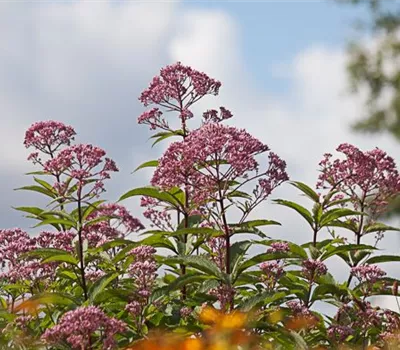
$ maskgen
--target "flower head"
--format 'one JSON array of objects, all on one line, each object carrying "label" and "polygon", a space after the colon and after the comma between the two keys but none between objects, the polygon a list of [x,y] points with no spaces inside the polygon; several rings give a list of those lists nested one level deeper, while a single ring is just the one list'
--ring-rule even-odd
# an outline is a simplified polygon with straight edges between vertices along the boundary
[{"label": "flower head", "polygon": [[142,245],[144,246],[139,246],[133,249],[130,254],[134,256],[134,260],[127,271],[134,281],[136,292],[139,299],[144,302],[147,302],[147,300],[151,294],[155,282],[156,276],[157,266],[154,255],[156,251],[153,247]]},{"label": "flower head", "polygon": [[92,220],[104,218],[104,219],[88,226],[84,228],[84,234],[88,241],[90,246],[95,247],[117,238],[123,238],[130,233],[137,232],[144,228],[140,220],[132,216],[124,206],[114,203],[110,203],[106,204],[102,204],[87,217],[88,221]]},{"label": "flower head", "polygon": [[195,70],[188,66],[185,66],[178,62],[172,65],[169,65],[161,69],[159,76],[154,77],[152,82],[148,88],[143,91],[139,99],[145,106],[152,104],[158,104],[167,101],[184,99],[185,95],[188,95],[188,99],[191,101],[202,97],[208,94],[216,95],[218,94],[221,83],[209,77],[204,73]]},{"label": "flower head", "polygon": [[[75,180],[79,188],[81,188],[95,178],[94,184],[89,194],[97,195],[104,190],[103,185],[103,180],[110,178],[110,172],[114,172],[118,171],[114,161],[108,158],[104,158],[106,152],[100,148],[87,144],[81,144],[77,145],[71,146],[60,151],[56,157],[45,162],[44,169],[47,173],[57,176],[65,175]],[[66,182],[56,184],[55,189],[66,191]],[[59,194],[64,196],[64,192]]]},{"label": "flower head", "polygon": [[386,275],[387,274],[376,265],[361,265],[351,268],[351,274],[357,278],[362,282],[368,282],[373,284],[374,283],[380,278]]},{"label": "flower head", "polygon": [[348,195],[357,209],[362,204],[367,205],[371,213],[378,214],[386,208],[388,200],[397,195],[400,191],[400,176],[393,158],[389,157],[385,152],[377,148],[370,151],[364,152],[352,145],[348,144],[341,144],[336,150],[344,154],[345,159],[339,159],[331,160],[332,154],[325,154],[324,159],[320,162],[321,172],[317,186],[319,188],[336,189]]},{"label": "flower head", "polygon": [[268,248],[267,253],[285,253],[289,251],[290,250],[289,245],[288,243],[284,242],[275,242],[270,245],[270,248]]},{"label": "flower head", "polygon": [[126,326],[123,322],[116,319],[108,317],[102,310],[94,306],[88,306],[84,307],[80,307],[74,310],[66,312],[61,318],[57,325],[46,330],[42,337],[45,342],[51,344],[61,343],[65,341],[74,349],[86,348],[90,344],[92,335],[100,337],[103,343],[103,349],[114,349],[116,345],[114,337],[117,333],[121,333],[126,330]]},{"label": "flower head", "polygon": [[203,113],[203,117],[204,121],[205,124],[212,123],[218,123],[228,119],[232,118],[232,113],[227,109],[221,106],[220,108],[220,112],[218,114],[218,111],[213,109],[207,111]]},{"label": "flower head", "polygon": [[308,259],[302,262],[303,269],[302,270],[304,277],[311,281],[312,280],[313,281],[319,276],[325,275],[328,271],[326,266],[323,262],[319,260]]},{"label": "flower head", "polygon": [[[262,143],[245,131],[219,124],[212,123],[205,125],[189,134],[185,140],[171,144],[160,160],[152,179],[152,184],[167,190],[176,186],[183,187],[192,192],[196,203],[200,203],[217,192],[221,179],[227,182],[241,177],[245,177],[252,171],[258,172],[259,165],[254,156],[269,150],[268,146]],[[265,173],[261,173],[259,182],[265,197],[269,195],[271,191],[283,181],[287,180],[286,165],[283,161],[278,162],[279,157],[270,153],[270,166]]]},{"label": "flower head", "polygon": [[58,150],[61,145],[70,145],[71,142],[76,134],[73,128],[60,122],[54,121],[40,121],[42,122],[37,122],[31,125],[25,134],[24,144],[26,148],[33,147],[38,150],[42,152],[47,154],[51,154]]},{"label": "flower head", "polygon": [[[204,73],[197,71],[190,67],[178,63],[161,68],[160,75],[154,77],[149,87],[141,93],[139,100],[146,106],[153,104],[163,107],[166,111],[173,111],[178,112],[179,118],[182,124],[182,128],[186,131],[186,120],[193,118],[193,113],[188,108],[193,104],[202,98],[206,95],[217,95],[221,84],[220,82],[211,78]],[[162,116],[163,112],[157,107],[143,113],[138,119],[139,124],[148,124],[151,129],[160,128],[166,130],[170,130],[168,123]],[[224,112],[224,116],[227,116],[227,112]]]}]

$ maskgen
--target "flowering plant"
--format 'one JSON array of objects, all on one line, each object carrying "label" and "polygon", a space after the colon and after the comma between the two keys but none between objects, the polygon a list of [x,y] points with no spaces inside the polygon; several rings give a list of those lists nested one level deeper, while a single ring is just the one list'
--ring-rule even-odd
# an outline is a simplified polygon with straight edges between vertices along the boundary
[{"label": "flowering plant", "polygon": [[[16,207],[46,229],[35,236],[18,228],[0,230],[0,345],[7,349],[348,349],[397,349],[399,345],[400,312],[372,306],[373,297],[384,295],[398,296],[398,281],[386,275],[380,263],[399,261],[399,256],[377,255],[380,241],[386,231],[400,231],[379,221],[387,206],[400,192],[400,176],[393,159],[380,149],[364,152],[352,145],[342,144],[336,149],[345,157],[334,159],[332,154],[325,154],[320,164],[320,176],[315,186],[289,180],[285,162],[265,144],[244,130],[224,124],[234,116],[225,106],[205,111],[196,125],[194,105],[208,95],[217,96],[221,87],[220,82],[192,68],[177,63],[162,69],[139,98],[144,105],[152,107],[138,118],[138,123],[150,126],[155,144],[175,138],[160,158],[143,163],[137,169],[154,168],[150,186],[132,189],[121,196],[117,203],[102,200],[106,182],[118,168],[100,147],[75,143],[76,132],[72,127],[59,122],[47,121],[34,124],[27,130],[24,145],[34,150],[27,158],[41,169],[32,173],[35,184],[20,188],[43,195],[48,199],[48,207]],[[269,218],[255,218],[255,209],[269,200],[275,189],[285,183],[290,184],[310,200],[311,210],[293,201],[275,198],[272,202],[296,212],[307,222],[309,237],[302,245],[268,237],[263,227],[281,224]],[[149,225],[149,230],[120,202],[138,197]],[[331,259],[340,260],[348,267],[344,281],[333,275],[328,268]],[[375,233],[375,245],[368,245],[364,238]],[[327,314],[324,304],[333,306],[335,311]],[[330,239],[320,239],[322,231],[330,233]],[[341,235],[348,231],[350,238]]]}]

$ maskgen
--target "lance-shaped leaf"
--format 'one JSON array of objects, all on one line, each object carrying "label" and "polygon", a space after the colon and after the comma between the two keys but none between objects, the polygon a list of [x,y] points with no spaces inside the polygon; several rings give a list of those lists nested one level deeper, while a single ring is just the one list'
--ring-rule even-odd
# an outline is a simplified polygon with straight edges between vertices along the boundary
[{"label": "lance-shaped leaf", "polygon": [[349,293],[348,289],[345,285],[331,284],[327,283],[325,284],[321,284],[316,287],[313,292],[312,296],[311,301],[314,302],[318,300],[323,300],[325,299],[334,297],[335,298],[339,298],[343,296],[349,295]]},{"label": "lance-shaped leaf", "polygon": [[236,242],[231,246],[230,251],[230,270],[232,271],[233,279],[234,281],[236,276],[236,271],[240,265],[246,253],[251,246],[253,244],[249,241],[238,241],[240,242]]},{"label": "lance-shaped leaf", "polygon": [[319,202],[319,197],[318,195],[312,188],[302,182],[292,181],[289,183],[294,186],[304,193],[306,196],[315,202]]},{"label": "lance-shaped leaf", "polygon": [[171,131],[161,132],[154,135],[150,138],[155,138],[157,139],[153,142],[152,147],[153,147],[158,143],[170,137],[177,136],[182,136],[183,134],[182,130],[174,130],[176,131]]},{"label": "lance-shaped leaf", "polygon": [[54,248],[39,248],[34,250],[33,250],[26,253],[21,256],[23,257],[40,258],[45,259],[55,255],[70,254],[65,251],[65,250]]},{"label": "lance-shaped leaf", "polygon": [[120,197],[119,201],[121,201],[134,196],[145,196],[153,198],[161,201],[166,202],[176,207],[182,207],[183,203],[180,202],[176,197],[171,194],[167,192],[160,191],[160,190],[154,187],[147,187],[137,188],[129,191]]},{"label": "lance-shaped leaf", "polygon": [[47,218],[42,221],[33,227],[35,228],[40,226],[49,225],[63,225],[67,228],[76,228],[77,225],[76,222],[74,222],[70,220],[53,217],[54,218]]},{"label": "lance-shaped leaf", "polygon": [[373,250],[377,250],[377,248],[373,246],[361,244],[357,245],[358,244],[346,244],[348,245],[344,245],[336,247],[331,247],[329,248],[323,253],[321,257],[320,257],[322,261],[327,259],[335,255],[341,256],[340,255],[340,254],[348,252],[357,251],[363,251],[367,250],[368,251]]},{"label": "lance-shaped leaf", "polygon": [[96,298],[99,294],[103,292],[106,287],[120,275],[117,273],[108,273],[99,279],[89,288],[88,292],[89,298],[89,302],[91,303],[95,302]]},{"label": "lance-shaped leaf", "polygon": [[186,219],[182,219],[178,226],[178,229],[184,229],[185,227],[186,224],[188,229],[189,228],[190,228],[201,223],[203,220],[204,219],[202,215],[191,215]]},{"label": "lance-shaped leaf", "polygon": [[220,270],[216,264],[209,259],[203,256],[181,256],[179,257],[168,257],[164,259],[164,263],[169,264],[184,264],[194,268],[205,273],[226,281],[228,277]]},{"label": "lance-shaped leaf", "polygon": [[33,295],[30,299],[26,300],[37,303],[37,305],[58,305],[71,306],[75,306],[80,304],[79,300],[68,294],[59,292],[47,292],[49,293],[44,292],[46,293],[41,293]]},{"label": "lance-shaped leaf", "polygon": [[394,255],[382,255],[380,256],[376,256],[372,257],[365,261],[365,264],[374,264],[378,263],[395,262],[400,262],[400,256]]},{"label": "lance-shaped leaf", "polygon": [[75,266],[78,266],[79,261],[73,256],[68,253],[63,254],[53,255],[42,260],[41,263],[46,264],[44,263],[57,262],[62,263],[62,262],[71,264]]},{"label": "lance-shaped leaf", "polygon": [[193,227],[191,228],[187,228],[179,229],[175,231],[163,231],[159,230],[147,231],[142,234],[148,234],[150,233],[154,235],[161,235],[169,237],[173,237],[185,235],[201,235],[214,236],[219,236],[224,235],[222,231],[204,227]]},{"label": "lance-shaped leaf", "polygon": [[15,189],[16,190],[26,190],[40,193],[45,195],[51,198],[56,198],[57,196],[57,194],[53,191],[51,191],[41,186],[33,185],[29,186],[25,186]]},{"label": "lance-shaped leaf", "polygon": [[398,228],[386,225],[382,223],[374,223],[369,225],[364,228],[364,234],[379,232],[394,231],[400,231],[400,228]]},{"label": "lance-shaped leaf", "polygon": [[159,160],[150,160],[152,161],[148,161],[143,163],[136,168],[132,173],[133,173],[141,169],[151,167],[157,167],[159,162],[157,161]]},{"label": "lance-shaped leaf", "polygon": [[34,215],[34,217],[40,216],[43,211],[44,213],[44,209],[37,207],[13,207],[13,209],[24,212]]},{"label": "lance-shaped leaf", "polygon": [[331,222],[334,222],[341,217],[359,215],[366,215],[365,213],[359,212],[346,208],[334,208],[322,214],[320,222],[320,227],[329,226]]},{"label": "lance-shaped leaf", "polygon": [[190,284],[196,282],[202,282],[211,278],[209,275],[202,274],[200,273],[191,272],[184,275],[182,275],[178,277],[172,282],[167,287],[168,291],[173,291],[177,290],[190,283]]},{"label": "lance-shaped leaf", "polygon": [[313,227],[313,219],[311,214],[307,209],[300,205],[294,202],[285,200],[277,199],[278,200],[274,200],[274,202],[280,205],[282,205],[293,209],[297,212],[308,222],[311,227]]},{"label": "lance-shaped leaf", "polygon": [[279,300],[283,299],[287,296],[285,292],[281,292],[275,293],[277,292],[270,293],[272,292],[266,291],[246,299],[239,304],[238,309],[243,312],[248,312],[260,305],[268,305]]}]

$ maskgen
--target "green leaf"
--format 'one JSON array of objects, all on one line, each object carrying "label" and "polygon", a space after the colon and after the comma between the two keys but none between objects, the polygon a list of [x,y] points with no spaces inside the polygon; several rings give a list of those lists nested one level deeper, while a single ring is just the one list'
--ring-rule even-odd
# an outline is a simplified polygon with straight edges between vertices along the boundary
[{"label": "green leaf", "polygon": [[39,184],[44,188],[50,191],[51,192],[55,192],[52,185],[51,185],[47,182],[41,179],[39,179],[35,177],[34,176],[34,181]]},{"label": "green leaf", "polygon": [[198,270],[216,277],[220,279],[226,279],[226,278],[217,265],[208,258],[204,256],[182,256],[180,257],[168,257],[164,259],[164,263],[180,264],[184,264],[192,267]]},{"label": "green leaf", "polygon": [[[203,221],[203,216],[201,215],[192,215],[187,217],[187,228],[190,228],[196,225],[197,225]],[[184,229],[186,224],[185,219],[182,219],[179,225],[178,224],[178,229]]]},{"label": "green leaf", "polygon": [[343,286],[335,284],[330,284],[326,283],[328,284],[321,284],[319,285],[314,289],[311,301],[323,300],[330,295],[338,298],[345,295],[348,295],[349,292],[345,286]]},{"label": "green leaf", "polygon": [[40,216],[41,213],[45,211],[44,210],[38,207],[13,207],[13,209],[24,212],[37,216]]},{"label": "green leaf", "polygon": [[120,197],[119,201],[121,201],[134,196],[145,196],[160,200],[161,201],[171,204],[176,207],[181,207],[182,205],[174,196],[167,192],[163,192],[154,187],[147,187],[137,188],[129,191]]},{"label": "green leaf", "polygon": [[[158,135],[157,139],[153,142],[152,147],[153,147],[158,143],[170,137],[176,136],[180,135],[175,131],[173,132],[168,132],[158,133],[159,137]],[[155,136],[154,134],[152,138]]]},{"label": "green leaf", "polygon": [[81,304],[75,298],[65,293],[55,292],[51,293],[42,293],[36,294],[29,299],[31,301],[35,301],[41,304],[48,305],[46,304],[58,305],[71,306],[75,306]]},{"label": "green leaf", "polygon": [[365,226],[364,233],[366,234],[376,232],[396,231],[400,231],[400,228],[392,227],[393,226],[388,226],[382,223],[376,223],[369,225],[366,228]]},{"label": "green leaf", "polygon": [[309,348],[306,342],[302,336],[298,333],[292,330],[289,330],[291,336],[294,340],[296,344],[296,350],[308,350]]},{"label": "green leaf", "polygon": [[186,285],[190,283],[198,282],[202,282],[207,279],[207,281],[210,277],[206,275],[198,273],[187,273],[187,274],[177,277],[173,282],[168,285],[167,290],[169,291],[173,291],[177,290]]},{"label": "green leaf", "polygon": [[56,198],[57,196],[57,194],[42,187],[40,186],[32,185],[30,186],[26,186],[15,189],[16,190],[25,190],[37,192],[45,195],[52,198]]},{"label": "green leaf", "polygon": [[148,231],[145,233],[151,233],[157,235],[162,235],[172,237],[186,235],[190,234],[193,235],[203,235],[216,236],[220,236],[224,233],[223,232],[218,230],[213,229],[204,227],[194,227],[190,228],[187,228],[181,229],[174,231]]},{"label": "green leaf", "polygon": [[76,223],[66,219],[52,218],[47,218],[49,219],[45,219],[33,227],[35,228],[40,226],[49,225],[63,225],[69,228],[74,227],[72,228],[76,228]]},{"label": "green leaf", "polygon": [[312,188],[302,182],[292,181],[289,183],[294,186],[304,193],[306,196],[315,202],[319,202],[319,197],[318,195]]},{"label": "green leaf", "polygon": [[[243,258],[248,250],[252,244],[250,241],[238,241],[240,242],[236,242],[231,246],[230,251],[230,269],[234,277],[236,275],[236,271]],[[235,277],[232,278],[235,279]]]},{"label": "green leaf", "polygon": [[[100,200],[93,203],[89,203],[89,205],[81,209],[83,213],[82,218],[84,220],[86,220],[89,215],[94,211],[98,209],[99,205],[105,202],[105,200]],[[76,211],[76,214],[78,214],[78,208]]]},{"label": "green leaf", "polygon": [[77,266],[79,262],[75,257],[67,253],[63,253],[65,254],[53,255],[42,260],[41,263],[46,264],[44,263],[55,262],[62,262],[69,263],[73,265]]},{"label": "green leaf", "polygon": [[58,255],[69,254],[65,250],[54,248],[39,248],[34,250],[33,250],[22,255],[23,256],[25,256],[35,258],[40,258],[45,259],[49,257]]},{"label": "green leaf", "polygon": [[347,216],[362,215],[366,215],[363,213],[359,212],[346,208],[335,208],[326,212],[322,215],[320,223],[320,227],[329,226],[331,222],[336,220],[342,217]]},{"label": "green leaf", "polygon": [[374,264],[378,263],[395,262],[400,262],[400,256],[394,255],[382,255],[380,256],[376,256],[372,257],[365,261],[365,264]]},{"label": "green leaf", "polygon": [[168,239],[160,235],[154,235],[149,237],[148,237],[137,243],[138,244],[144,245],[148,245],[152,246],[156,248],[165,248],[177,253],[177,251],[175,247],[172,242]]},{"label": "green leaf", "polygon": [[274,200],[274,202],[280,205],[282,205],[293,209],[297,212],[308,222],[311,227],[313,226],[313,219],[311,214],[307,209],[300,205],[291,201],[290,201],[278,199],[276,200]]},{"label": "green leaf", "polygon": [[286,297],[286,293],[284,292],[280,292],[271,294],[271,292],[266,291],[268,292],[263,292],[261,293],[246,299],[240,304],[239,303],[238,309],[243,312],[248,312],[260,305],[267,305],[280,299],[282,299]]},{"label": "green leaf", "polygon": [[274,225],[281,225],[281,223],[272,220],[258,219],[259,220],[254,220],[246,221],[241,223],[233,224],[228,225],[233,228],[239,227],[244,228],[252,228],[261,226]]},{"label": "green leaf", "polygon": [[361,245],[353,244],[346,244],[348,245],[344,245],[336,247],[332,247],[331,249],[327,249],[326,253],[325,253],[321,256],[321,260],[325,260],[335,255],[339,255],[339,254],[352,251],[373,250],[377,250],[377,248],[369,245],[359,244]]},{"label": "green leaf", "polygon": [[157,167],[159,162],[157,161],[159,160],[150,160],[152,161],[148,161],[143,163],[136,168],[132,173],[133,173],[141,169],[149,167]]},{"label": "green leaf", "polygon": [[337,220],[333,220],[335,221],[330,222],[329,226],[332,227],[339,227],[347,229],[353,232],[357,232],[358,228],[355,222],[354,222],[350,220],[343,221]]},{"label": "green leaf", "polygon": [[90,303],[93,303],[96,299],[96,298],[110,283],[116,279],[119,275],[118,273],[108,273],[99,279],[90,287],[88,291],[89,299]]}]

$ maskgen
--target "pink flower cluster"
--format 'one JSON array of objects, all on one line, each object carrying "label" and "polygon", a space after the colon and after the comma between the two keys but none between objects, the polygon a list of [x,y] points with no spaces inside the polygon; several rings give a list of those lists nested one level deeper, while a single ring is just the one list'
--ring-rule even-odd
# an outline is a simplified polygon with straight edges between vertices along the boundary
[{"label": "pink flower cluster", "polygon": [[326,266],[323,262],[319,260],[308,259],[304,261],[303,260],[302,267],[303,265],[302,272],[304,277],[310,281],[315,281],[315,279],[319,276],[325,275],[328,271]]},{"label": "pink flower cluster", "polygon": [[327,330],[328,337],[336,342],[342,343],[343,342],[351,335],[354,333],[354,329],[348,326],[340,325],[331,325]]},{"label": "pink flower cluster", "polygon": [[290,310],[291,310],[295,317],[296,316],[300,315],[303,316],[310,316],[312,315],[311,312],[308,307],[305,306],[303,302],[294,300],[293,300],[286,302],[286,304]]},{"label": "pink flower cluster", "polygon": [[158,109],[160,108],[152,108],[151,110],[143,112],[139,117],[138,120],[138,124],[145,124],[149,125],[151,130],[156,130],[154,129],[160,128],[165,130],[169,130],[169,126],[167,121],[162,117],[163,113]]},{"label": "pink flower cluster", "polygon": [[180,315],[182,318],[186,318],[190,316],[192,314],[193,310],[189,307],[184,307],[180,309]]},{"label": "pink flower cluster", "polygon": [[376,265],[361,265],[351,268],[351,274],[361,281],[362,282],[367,282],[372,284],[374,283],[380,278],[386,275],[387,274]]},{"label": "pink flower cluster", "polygon": [[373,213],[379,214],[386,206],[388,200],[397,195],[400,191],[400,176],[393,158],[389,157],[385,152],[377,148],[373,150],[364,152],[352,145],[348,144],[340,144],[337,150],[345,155],[345,159],[339,159],[331,160],[332,154],[325,154],[324,159],[320,162],[321,172],[316,188],[326,188],[339,190],[351,198],[356,207],[359,207],[361,202],[368,206]]},{"label": "pink flower cluster", "polygon": [[26,232],[16,227],[15,229],[0,230],[0,263],[4,272],[0,273],[0,278],[6,278],[12,282],[28,280],[32,283],[53,277],[55,269],[58,265],[57,263],[49,263],[43,264],[37,259],[25,257],[24,254],[39,248],[55,248],[68,251],[72,251],[72,241],[76,234],[69,231],[55,233],[47,231],[42,232],[36,237],[30,237]]},{"label": "pink flower cluster", "polygon": [[[239,130],[235,128],[213,123],[208,124],[190,133],[185,140],[171,144],[160,160],[152,179],[152,185],[167,189],[174,187],[184,187],[193,193],[195,202],[200,203],[217,193],[221,180],[228,181],[241,177],[246,177],[250,171],[258,171],[258,163],[254,156],[269,150],[268,146],[263,144],[244,130]],[[286,165],[283,161],[275,162],[279,159],[276,155],[270,158],[274,163],[267,172],[257,175],[265,177],[260,180],[260,185],[267,187],[268,194],[274,188],[287,179]]]},{"label": "pink flower cluster", "polygon": [[[76,180],[79,188],[81,188],[91,180],[95,179],[93,187],[89,193],[91,195],[97,195],[104,190],[103,180],[110,178],[109,173],[118,171],[114,161],[108,158],[103,158],[106,153],[105,151],[92,145],[79,144],[61,150],[54,159],[49,159],[44,165],[44,170],[50,174],[58,177],[64,174]],[[55,186],[56,189],[67,189],[66,183],[60,183]],[[65,195],[64,190],[59,194],[63,196]],[[104,161],[102,168],[96,168],[101,165]]]},{"label": "pink flower cluster", "polygon": [[61,318],[57,325],[46,330],[42,337],[45,342],[49,344],[54,344],[61,343],[65,341],[74,349],[78,349],[87,348],[92,341],[91,337],[95,336],[100,338],[103,344],[103,349],[107,350],[116,348],[116,343],[114,338],[117,333],[121,333],[126,330],[126,326],[123,322],[116,319],[108,317],[102,310],[94,306],[87,306],[85,307],[80,307],[74,310],[66,312]]},{"label": "pink flower cluster", "polygon": [[219,267],[221,271],[225,271],[226,269],[226,242],[225,237],[221,236],[219,237],[214,237],[209,240],[208,240],[207,244],[211,251],[211,260]]},{"label": "pink flower cluster", "polygon": [[[25,133],[25,137],[24,144],[26,148],[32,147],[46,154],[51,155],[58,150],[61,145],[70,145],[71,142],[76,134],[73,128],[64,124],[60,122],[54,121],[43,121],[32,124],[29,128]],[[34,153],[30,155],[30,159],[34,159],[38,157]]]},{"label": "pink flower cluster", "polygon": [[141,303],[137,301],[132,301],[126,305],[125,310],[129,312],[135,318],[140,316],[142,312],[143,307],[142,303]]},{"label": "pink flower cluster", "polygon": [[143,216],[147,219],[151,221],[151,227],[156,227],[160,229],[165,231],[169,230],[173,228],[171,220],[171,215],[165,207],[160,210],[158,208],[162,207],[161,202],[153,198],[149,197],[141,197],[141,201],[140,203],[141,207],[145,207],[147,209],[143,212]]},{"label": "pink flower cluster", "polygon": [[283,264],[279,261],[271,261],[267,262],[264,262],[260,264],[260,268],[263,274],[261,278],[261,281],[266,285],[267,289],[272,290],[275,286],[278,280],[282,277],[284,273]]},{"label": "pink flower cluster", "polygon": [[188,66],[184,66],[179,61],[175,64],[166,66],[160,70],[160,75],[153,78],[153,81],[147,89],[143,91],[139,99],[145,106],[152,104],[160,104],[170,102],[170,100],[183,101],[188,98],[190,100],[186,103],[186,107],[207,94],[217,95],[218,94],[221,83],[209,77],[204,73],[195,70]]},{"label": "pink flower cluster", "polygon": [[[191,105],[198,101],[206,95],[216,95],[218,94],[221,83],[209,77],[204,73],[195,70],[188,66],[184,66],[180,62],[162,68],[159,76],[154,77],[149,87],[141,93],[139,100],[146,106],[153,104],[163,107],[167,111],[178,111],[184,132],[186,128],[186,121],[193,117],[193,113],[188,109]],[[162,116],[162,112],[157,107],[143,113],[138,119],[138,124],[147,124],[152,129],[160,128],[166,130],[170,130],[168,123]],[[224,112],[224,117],[228,117],[228,111]]]},{"label": "pink flower cluster", "polygon": [[89,221],[104,217],[104,219],[88,226],[83,228],[83,232],[86,239],[88,238],[89,246],[96,247],[117,238],[122,238],[131,233],[136,232],[144,228],[139,219],[133,217],[124,206],[114,203],[110,203],[106,204],[102,204],[86,218]]},{"label": "pink flower cluster", "polygon": [[216,297],[220,305],[219,305],[221,310],[226,311],[229,305],[231,305],[235,295],[235,289],[231,286],[224,284],[222,284],[216,288],[210,289],[209,294]]},{"label": "pink flower cluster", "polygon": [[23,254],[33,250],[36,246],[36,241],[25,232],[18,228],[15,229],[10,229],[0,230],[0,262],[3,272],[0,274],[0,278],[5,278],[10,280],[10,282],[15,282],[18,280],[22,280],[29,276],[31,271],[27,261],[20,258]]},{"label": "pink flower cluster", "polygon": [[153,288],[156,277],[157,265],[155,260],[154,255],[156,251],[153,247],[149,246],[138,246],[129,253],[134,256],[134,260],[127,271],[134,281],[136,292],[139,299],[147,303],[147,300],[150,296]]},{"label": "pink flower cluster", "polygon": [[285,242],[275,242],[270,245],[270,248],[268,248],[267,253],[284,253],[289,252],[290,248],[289,249],[289,244]]},{"label": "pink flower cluster", "polygon": [[212,123],[219,123],[225,120],[232,118],[232,113],[227,109],[221,106],[220,108],[220,112],[218,114],[218,111],[213,109],[209,110],[203,113],[203,117],[204,121],[205,124]]},{"label": "pink flower cluster", "polygon": [[72,240],[76,237],[76,233],[69,231],[63,231],[59,232],[51,231],[42,231],[38,236],[34,238],[39,248],[54,248],[64,250],[72,253],[73,249]]}]

